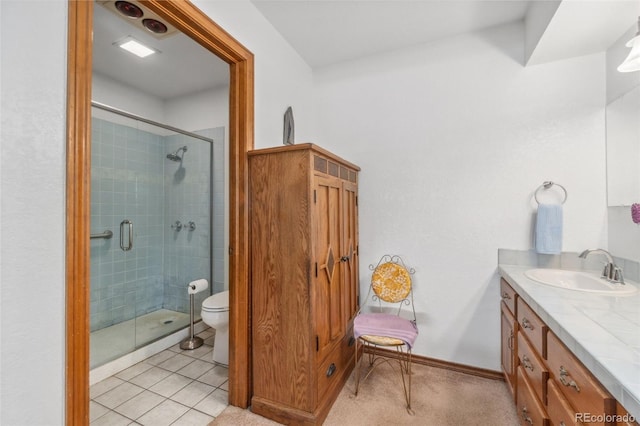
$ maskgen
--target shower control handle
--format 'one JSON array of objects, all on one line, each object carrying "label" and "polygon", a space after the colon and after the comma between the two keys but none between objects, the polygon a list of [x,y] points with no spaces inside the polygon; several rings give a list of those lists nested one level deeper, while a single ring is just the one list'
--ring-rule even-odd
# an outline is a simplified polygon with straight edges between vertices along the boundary
[{"label": "shower control handle", "polygon": [[[133,241],[133,224],[131,220],[125,218],[120,224],[120,248],[124,251],[128,251],[132,249]],[[126,245],[125,244],[124,229],[127,224],[129,229],[128,236],[128,241]]]},{"label": "shower control handle", "polygon": [[189,231],[194,231],[196,229],[196,225],[195,222],[191,221],[190,220],[186,226],[185,224],[186,229],[187,227]]},{"label": "shower control handle", "polygon": [[181,231],[181,230],[183,226],[181,222],[177,220],[175,223],[171,225],[171,229],[172,228],[177,231]]}]

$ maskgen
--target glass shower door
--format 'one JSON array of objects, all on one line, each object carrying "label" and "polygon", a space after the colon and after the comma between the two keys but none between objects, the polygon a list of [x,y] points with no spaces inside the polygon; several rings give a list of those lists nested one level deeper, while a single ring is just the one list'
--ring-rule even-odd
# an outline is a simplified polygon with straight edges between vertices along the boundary
[{"label": "glass shower door", "polygon": [[[201,278],[211,281],[211,214],[211,143],[93,107],[92,139],[91,230],[96,234],[111,231],[112,238],[91,238],[91,304],[90,308],[91,334],[90,368],[94,368],[187,326],[189,322],[189,300],[186,288],[188,282]],[[196,294],[197,308],[208,294]]]}]

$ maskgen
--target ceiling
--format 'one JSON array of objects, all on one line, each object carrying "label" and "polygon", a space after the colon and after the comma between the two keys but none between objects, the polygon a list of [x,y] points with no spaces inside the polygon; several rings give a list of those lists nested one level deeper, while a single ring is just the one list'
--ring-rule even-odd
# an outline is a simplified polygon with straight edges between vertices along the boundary
[{"label": "ceiling", "polygon": [[[530,65],[603,51],[633,26],[640,11],[640,0],[355,0],[250,0],[268,21],[313,69],[353,59],[417,45],[510,22],[525,20],[527,26],[537,25],[539,29],[534,50],[525,62]],[[228,85],[228,65],[181,33],[158,40],[147,31],[138,29],[97,2],[94,8],[94,72],[166,100],[214,88]],[[140,59],[114,46],[114,42],[129,34],[162,52],[145,59]],[[543,4],[549,11],[544,19],[527,19],[527,14],[531,15]]]},{"label": "ceiling", "polygon": [[252,0],[253,4],[293,47],[312,68],[316,68],[374,54],[417,45],[452,36],[524,19],[530,1],[520,0],[493,1],[481,0],[421,0],[349,1],[313,0],[309,1],[283,0]]},{"label": "ceiling", "polygon": [[[188,37],[179,32],[159,40],[148,31],[134,26],[126,18],[122,18],[96,1],[94,8],[93,43],[93,72],[164,100],[170,99],[228,85],[229,75],[229,65]],[[113,45],[117,41],[129,35],[161,52],[145,58],[139,58],[128,52]]]}]

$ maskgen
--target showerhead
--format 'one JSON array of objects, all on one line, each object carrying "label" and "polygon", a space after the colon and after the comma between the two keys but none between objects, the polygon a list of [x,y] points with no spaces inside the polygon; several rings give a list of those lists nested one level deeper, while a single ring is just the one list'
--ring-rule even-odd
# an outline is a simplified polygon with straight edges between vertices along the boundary
[{"label": "showerhead", "polygon": [[[182,161],[184,154],[187,150],[187,146],[180,147],[175,153],[171,153],[167,154],[166,158],[172,161],[178,162]],[[182,151],[182,155],[179,155],[180,151]]]}]

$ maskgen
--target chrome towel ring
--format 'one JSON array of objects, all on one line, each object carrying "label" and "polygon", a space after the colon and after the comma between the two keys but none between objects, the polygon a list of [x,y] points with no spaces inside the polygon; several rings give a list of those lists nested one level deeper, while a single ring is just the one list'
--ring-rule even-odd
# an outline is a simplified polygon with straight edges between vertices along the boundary
[{"label": "chrome towel ring", "polygon": [[542,185],[537,188],[534,194],[534,197],[537,203],[540,204],[540,202],[538,199],[538,192],[541,190],[545,190],[549,189],[553,186],[555,185],[561,188],[564,193],[564,199],[563,199],[561,204],[563,204],[566,202],[568,195],[567,191],[562,185],[555,183],[551,181],[545,181]]}]

